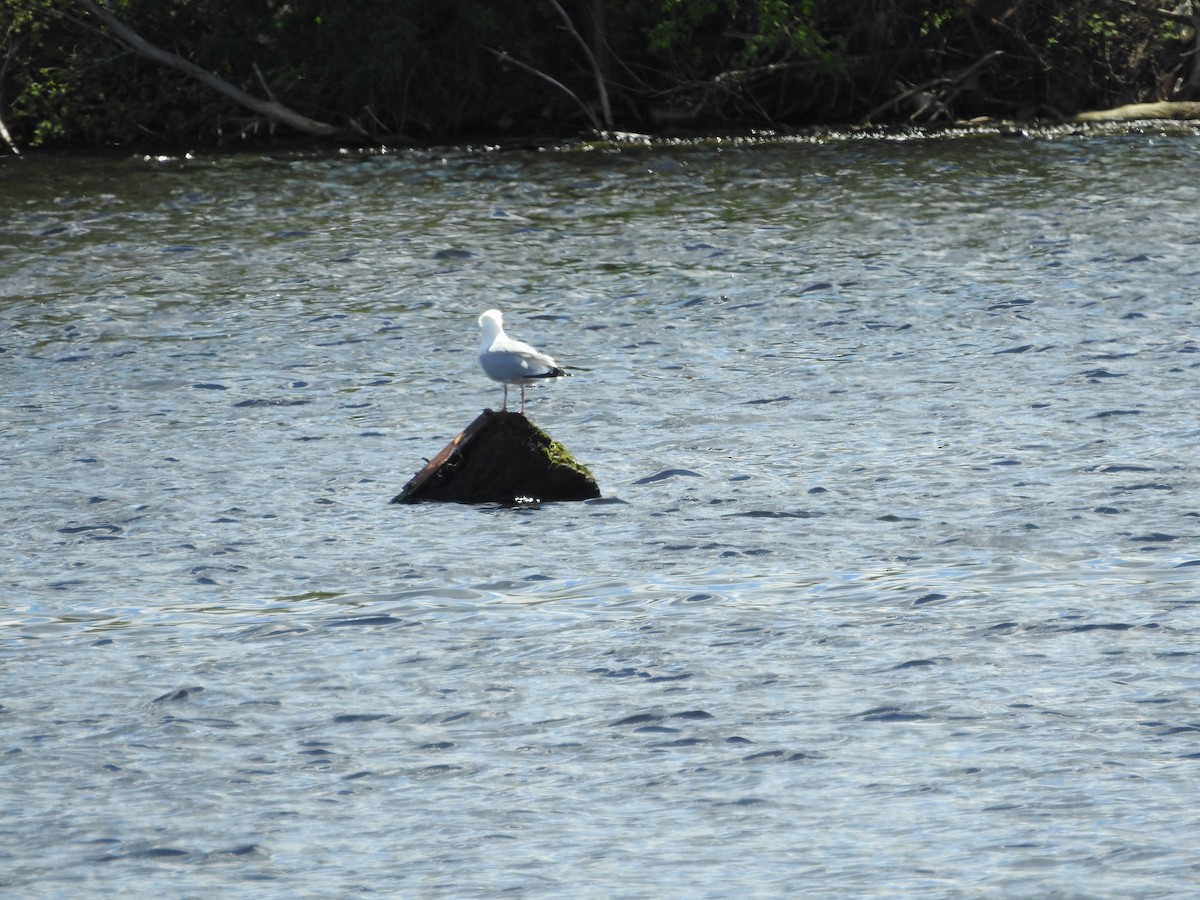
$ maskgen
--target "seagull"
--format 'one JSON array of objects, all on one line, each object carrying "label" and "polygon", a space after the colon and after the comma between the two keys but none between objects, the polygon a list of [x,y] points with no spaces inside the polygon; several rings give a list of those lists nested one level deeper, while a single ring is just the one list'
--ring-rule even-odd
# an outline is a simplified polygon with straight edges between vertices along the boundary
[{"label": "seagull", "polygon": [[510,338],[504,331],[501,312],[492,308],[479,316],[478,322],[481,332],[478,359],[480,367],[488,377],[504,384],[504,396],[502,411],[507,411],[507,393],[509,384],[519,385],[521,392],[521,413],[524,414],[525,387],[527,383],[547,379],[555,379],[569,375],[551,357],[527,344]]}]

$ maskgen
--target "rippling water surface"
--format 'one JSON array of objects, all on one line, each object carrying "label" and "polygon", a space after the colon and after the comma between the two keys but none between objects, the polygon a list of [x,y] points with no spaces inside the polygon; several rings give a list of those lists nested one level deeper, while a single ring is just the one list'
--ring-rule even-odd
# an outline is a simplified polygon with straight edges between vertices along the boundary
[{"label": "rippling water surface", "polygon": [[[486,896],[1178,896],[1196,885],[1194,785],[1200,761],[1200,389],[1200,141],[1195,136],[1049,136],[370,156],[0,161],[0,463],[0,761],[0,888],[20,896]],[[532,392],[528,413],[594,471],[605,499],[530,509],[388,504],[408,479],[501,391],[474,368],[475,316],[495,305],[512,330],[575,368],[575,378]]]}]

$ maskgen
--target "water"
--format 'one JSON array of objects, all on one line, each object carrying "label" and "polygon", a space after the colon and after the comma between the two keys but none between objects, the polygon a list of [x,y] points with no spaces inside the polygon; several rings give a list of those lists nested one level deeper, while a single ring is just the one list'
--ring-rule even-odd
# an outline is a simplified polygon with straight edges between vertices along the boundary
[{"label": "water", "polygon": [[[0,537],[0,888],[19,896],[660,896],[1179,896],[1196,884],[1194,776],[1200,762],[1197,445],[1200,433],[1197,139],[1194,135],[1053,136],[700,145],[603,151],[7,161],[0,165],[0,388],[3,533]],[[501,391],[474,369],[475,315],[499,306],[511,330],[575,368],[574,378],[531,392],[529,414],[593,470],[605,500],[525,509],[389,505],[405,482]]]}]

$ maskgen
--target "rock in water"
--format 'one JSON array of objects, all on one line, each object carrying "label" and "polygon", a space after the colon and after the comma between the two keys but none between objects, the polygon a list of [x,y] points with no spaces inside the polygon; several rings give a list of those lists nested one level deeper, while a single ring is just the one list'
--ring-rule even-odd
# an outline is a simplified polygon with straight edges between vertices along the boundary
[{"label": "rock in water", "polygon": [[485,410],[424,467],[391,502],[396,503],[440,502],[513,504],[530,502],[584,500],[599,497],[600,491],[592,475],[560,445],[520,413]]}]

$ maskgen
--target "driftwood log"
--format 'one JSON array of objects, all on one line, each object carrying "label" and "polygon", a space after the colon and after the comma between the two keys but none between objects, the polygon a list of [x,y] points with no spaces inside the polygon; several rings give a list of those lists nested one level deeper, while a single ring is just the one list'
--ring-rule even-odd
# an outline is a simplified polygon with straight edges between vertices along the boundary
[{"label": "driftwood log", "polygon": [[587,469],[576,461],[565,448],[519,413],[485,410],[428,463],[391,503],[447,502],[519,504],[593,499],[601,496],[597,484]]},{"label": "driftwood log", "polygon": [[1090,111],[1077,114],[1073,120],[1078,122],[1127,121],[1159,119],[1200,119],[1200,102],[1178,101],[1172,102],[1163,102],[1131,104],[1106,110]]}]

